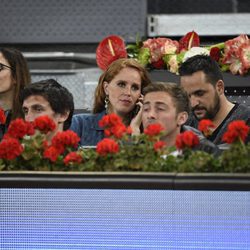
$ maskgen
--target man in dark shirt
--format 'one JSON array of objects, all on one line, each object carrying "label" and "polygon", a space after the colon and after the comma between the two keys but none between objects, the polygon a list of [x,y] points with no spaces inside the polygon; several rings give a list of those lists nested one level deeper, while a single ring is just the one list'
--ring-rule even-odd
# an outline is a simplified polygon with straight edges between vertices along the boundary
[{"label": "man in dark shirt", "polygon": [[[187,124],[197,128],[198,122],[203,119],[210,119],[215,125],[214,131],[208,139],[218,145],[223,144],[222,137],[227,129],[228,124],[235,120],[244,120],[250,126],[250,111],[249,107],[236,103],[231,103],[224,94],[224,83],[222,74],[218,64],[210,56],[202,55],[197,55],[186,60],[179,69],[181,86],[187,91],[190,99],[193,116],[189,120]],[[246,141],[247,143],[250,138],[248,137]]]}]

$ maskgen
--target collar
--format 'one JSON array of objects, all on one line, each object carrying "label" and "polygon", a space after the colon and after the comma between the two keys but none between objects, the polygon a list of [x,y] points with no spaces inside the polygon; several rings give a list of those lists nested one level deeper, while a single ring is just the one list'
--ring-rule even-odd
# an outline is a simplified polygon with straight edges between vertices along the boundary
[{"label": "collar", "polygon": [[91,128],[97,130],[102,131],[105,129],[99,126],[99,122],[103,117],[104,116],[106,115],[106,110],[103,111],[99,113],[95,114],[94,115],[93,123],[91,124]]}]

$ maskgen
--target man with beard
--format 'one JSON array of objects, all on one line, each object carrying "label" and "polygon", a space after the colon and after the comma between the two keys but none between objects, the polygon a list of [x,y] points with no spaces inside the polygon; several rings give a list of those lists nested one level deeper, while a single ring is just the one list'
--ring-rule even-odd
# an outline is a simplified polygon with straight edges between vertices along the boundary
[{"label": "man with beard", "polygon": [[[210,56],[202,55],[197,55],[188,59],[181,65],[179,70],[181,86],[185,89],[188,94],[191,104],[193,116],[189,119],[188,124],[197,128],[198,122],[203,119],[209,119],[214,123],[215,127],[208,139],[218,145],[223,143],[222,137],[226,130],[229,123],[235,120],[244,120],[250,126],[250,109],[246,106],[237,103],[233,103],[228,100],[224,93],[224,83],[222,74],[218,64]],[[247,142],[250,140],[248,135]]]}]

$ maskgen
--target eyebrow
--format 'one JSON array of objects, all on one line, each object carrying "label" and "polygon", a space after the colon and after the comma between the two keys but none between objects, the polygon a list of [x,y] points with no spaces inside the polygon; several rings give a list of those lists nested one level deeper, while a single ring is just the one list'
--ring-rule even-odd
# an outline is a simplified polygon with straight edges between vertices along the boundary
[{"label": "eyebrow", "polygon": [[[167,106],[167,104],[163,102],[158,101],[153,104],[159,105],[163,105]],[[143,103],[145,105],[151,104],[150,103],[152,102],[148,101]]]}]

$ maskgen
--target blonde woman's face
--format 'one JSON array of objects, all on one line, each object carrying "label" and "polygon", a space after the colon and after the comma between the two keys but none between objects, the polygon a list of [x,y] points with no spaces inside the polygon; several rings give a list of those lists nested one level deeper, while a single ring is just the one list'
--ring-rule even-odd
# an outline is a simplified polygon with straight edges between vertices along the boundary
[{"label": "blonde woman's face", "polygon": [[110,112],[115,113],[121,116],[123,116],[127,114],[134,108],[137,101],[140,96],[141,92],[141,77],[138,71],[133,68],[128,67],[122,69],[113,79],[111,82],[104,82],[104,90],[106,94],[109,98],[110,104]]}]

